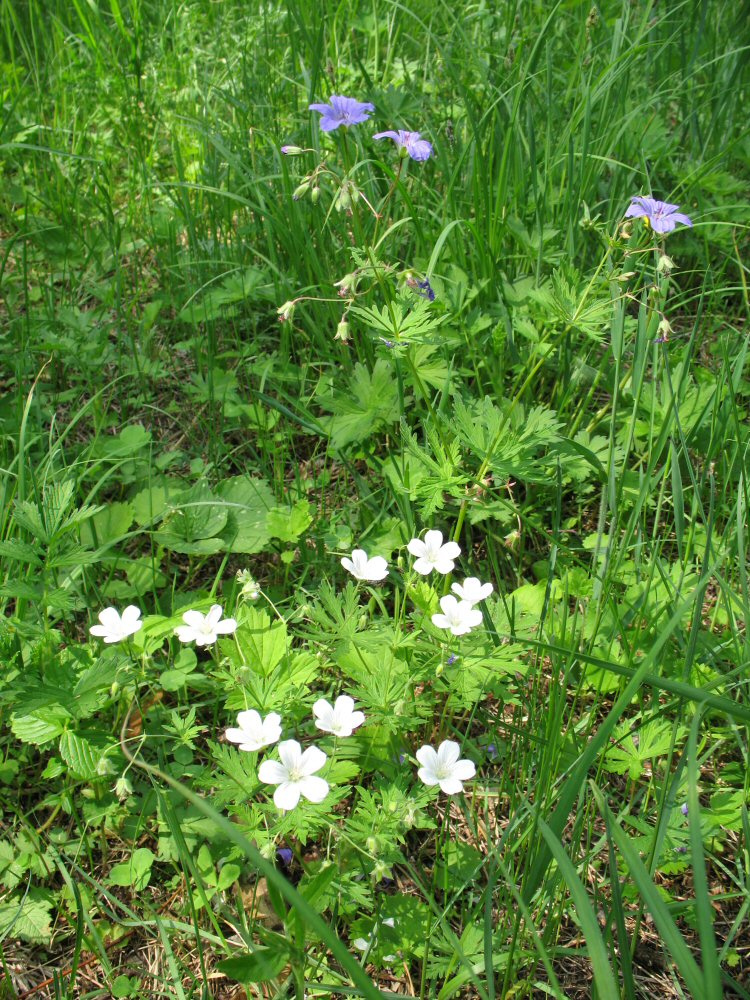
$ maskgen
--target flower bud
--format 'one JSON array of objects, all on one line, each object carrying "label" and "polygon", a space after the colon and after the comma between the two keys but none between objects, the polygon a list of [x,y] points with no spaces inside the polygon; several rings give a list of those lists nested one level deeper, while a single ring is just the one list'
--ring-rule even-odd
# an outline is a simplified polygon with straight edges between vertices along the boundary
[{"label": "flower bud", "polygon": [[346,298],[353,294],[356,290],[356,286],[358,278],[357,272],[354,272],[347,274],[333,285],[339,289],[339,296]]},{"label": "flower bud", "polygon": [[334,204],[334,206],[339,212],[348,210],[351,206],[351,196],[345,183],[338,192]]},{"label": "flower bud", "polygon": [[133,792],[133,787],[129,779],[124,776],[120,776],[115,783],[113,791],[117,797],[121,802],[127,799]]},{"label": "flower bud", "polygon": [[507,548],[512,549],[517,548],[520,538],[520,532],[515,528],[504,537],[504,543]]},{"label": "flower bud", "polygon": [[302,154],[303,150],[299,147],[294,145],[283,145],[280,150],[282,154],[290,156],[296,156]]},{"label": "flower bud", "polygon": [[317,204],[319,200],[320,196],[320,187],[316,185],[312,188],[311,195],[311,200],[313,204]]},{"label": "flower bud", "polygon": [[310,185],[309,181],[304,181],[296,188],[293,194],[293,200],[297,201],[304,196],[309,189]]},{"label": "flower bud", "polygon": [[661,254],[657,262],[657,273],[662,274],[669,275],[675,266],[674,261],[665,254]]},{"label": "flower bud", "polygon": [[339,340],[345,344],[350,340],[348,319],[342,318],[337,327],[337,331],[334,338],[335,340]]},{"label": "flower bud", "polygon": [[279,322],[286,322],[291,321],[296,304],[294,300],[286,301],[281,307],[277,308],[277,315]]},{"label": "flower bud", "polygon": [[376,856],[378,852],[379,843],[376,837],[371,836],[366,839],[366,846],[368,851],[371,855]]}]

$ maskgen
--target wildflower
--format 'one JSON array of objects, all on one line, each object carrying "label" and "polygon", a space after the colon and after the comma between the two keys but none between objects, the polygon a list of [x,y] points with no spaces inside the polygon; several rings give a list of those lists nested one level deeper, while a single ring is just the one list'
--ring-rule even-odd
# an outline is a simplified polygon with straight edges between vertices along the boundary
[{"label": "wildflower", "polygon": [[276,850],[276,855],[283,867],[289,867],[293,858],[293,853],[291,849],[287,848],[280,848]]},{"label": "wildflower", "polygon": [[302,154],[304,151],[303,149],[297,146],[293,145],[285,145],[280,148],[281,153],[285,155],[294,156]]},{"label": "wildflower", "polygon": [[474,763],[467,759],[459,760],[460,750],[459,746],[455,741],[446,740],[441,743],[437,750],[427,745],[422,746],[416,753],[416,758],[422,766],[418,771],[418,777],[427,786],[439,785],[441,790],[447,794],[455,794],[463,790],[463,782],[474,777],[476,771]]},{"label": "wildflower", "polygon": [[681,809],[681,813],[685,816],[687,816],[689,811],[688,804],[687,802],[686,802],[682,804]]},{"label": "wildflower", "polygon": [[634,197],[625,215],[626,218],[645,218],[655,233],[664,234],[673,231],[677,223],[687,226],[692,227],[692,222],[688,216],[678,211],[679,206],[654,199],[650,197]]},{"label": "wildflower", "polygon": [[278,713],[270,712],[264,720],[256,710],[252,709],[237,713],[237,728],[227,728],[225,736],[231,742],[239,744],[239,750],[251,752],[259,750],[263,747],[279,741],[281,734],[281,718]]},{"label": "wildflower", "polygon": [[409,156],[416,161],[426,161],[434,152],[432,144],[426,140],[421,139],[420,133],[401,130],[396,131],[387,131],[376,134],[372,137],[376,140],[387,138],[393,139],[399,150],[399,154],[403,157]]},{"label": "wildflower", "polygon": [[446,661],[446,665],[450,666],[454,664],[460,658],[455,654],[453,653],[449,655]]},{"label": "wildflower", "polygon": [[249,570],[245,569],[241,569],[236,572],[236,579],[241,588],[240,595],[243,599],[253,601],[257,600],[260,595],[260,589]]},{"label": "wildflower", "polygon": [[134,605],[128,605],[120,615],[113,607],[103,609],[98,616],[100,624],[90,627],[89,632],[96,637],[101,637],[105,643],[110,644],[120,642],[141,629],[143,624],[140,618],[142,611]]},{"label": "wildflower", "polygon": [[280,763],[272,760],[264,760],[258,771],[258,778],[265,783],[278,785],[273,797],[275,806],[284,812],[295,808],[301,796],[315,803],[321,802],[328,793],[329,785],[325,780],[314,775],[326,764],[327,756],[318,747],[309,747],[303,752],[299,743],[295,740],[287,740],[279,744]]},{"label": "wildflower", "polygon": [[340,340],[343,344],[347,344],[350,339],[350,330],[348,321],[346,317],[343,317],[338,324],[336,333],[333,340]]},{"label": "wildflower", "polygon": [[291,321],[296,304],[295,300],[291,300],[286,302],[280,307],[277,310],[277,318],[280,323]]},{"label": "wildflower", "polygon": [[452,635],[459,636],[467,633],[482,622],[482,613],[474,608],[471,602],[463,600],[459,601],[453,595],[446,595],[440,599],[440,606],[443,613],[432,614],[432,622],[437,628],[450,629]]},{"label": "wildflower", "polygon": [[365,720],[364,712],[354,710],[354,701],[350,696],[340,695],[333,706],[325,699],[318,699],[313,706],[313,712],[317,728],[323,731],[332,733],[338,737],[347,737],[351,735],[354,729],[361,725]]},{"label": "wildflower", "polygon": [[364,550],[356,549],[352,553],[352,558],[342,557],[341,562],[342,566],[358,580],[373,582],[377,582],[384,579],[388,574],[388,565],[386,560],[379,556],[369,558]]},{"label": "wildflower", "polygon": [[450,541],[443,544],[443,537],[441,532],[436,530],[426,531],[424,541],[417,538],[411,539],[407,547],[410,554],[417,557],[413,569],[421,575],[428,575],[433,569],[443,574],[451,572],[454,567],[454,560],[460,555],[461,551],[457,543]]},{"label": "wildflower", "polygon": [[463,585],[456,583],[452,584],[451,589],[461,600],[466,601],[473,605],[485,600],[493,591],[493,587],[492,583],[481,584],[480,579],[473,577],[465,579]]},{"label": "wildflower", "polygon": [[425,280],[417,282],[417,294],[427,299],[431,302],[435,300],[435,293],[428,279],[423,279]]},{"label": "wildflower", "polygon": [[197,646],[206,646],[215,643],[219,635],[234,633],[238,626],[237,620],[230,618],[220,621],[223,612],[220,605],[214,604],[206,615],[194,610],[189,610],[182,615],[185,625],[175,628],[175,633],[181,642],[186,643],[195,642]]},{"label": "wildflower", "polygon": [[374,105],[370,103],[363,103],[351,98],[335,95],[331,95],[329,104],[310,104],[308,109],[321,113],[320,127],[323,132],[330,132],[343,125],[348,127],[352,125],[362,123],[368,120],[369,114],[375,110]]}]

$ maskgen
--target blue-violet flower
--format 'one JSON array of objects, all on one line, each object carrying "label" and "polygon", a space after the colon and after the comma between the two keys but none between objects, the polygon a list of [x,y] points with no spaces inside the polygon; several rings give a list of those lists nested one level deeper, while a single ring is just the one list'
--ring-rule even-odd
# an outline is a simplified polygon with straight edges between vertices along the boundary
[{"label": "blue-violet flower", "polygon": [[434,152],[432,144],[426,140],[421,139],[420,132],[399,131],[387,131],[376,134],[372,137],[377,140],[385,138],[390,138],[394,140],[402,156],[408,156],[417,161],[426,161]]},{"label": "blue-violet flower", "polygon": [[677,223],[687,226],[692,227],[692,221],[688,216],[678,211],[679,206],[654,199],[650,197],[634,197],[625,214],[625,218],[645,218],[655,233],[664,234],[673,231]]},{"label": "blue-violet flower", "polygon": [[369,114],[375,110],[374,105],[370,103],[363,103],[348,97],[332,95],[328,104],[310,104],[308,109],[321,113],[320,127],[323,132],[330,132],[342,125],[349,126],[362,123],[368,120]]}]

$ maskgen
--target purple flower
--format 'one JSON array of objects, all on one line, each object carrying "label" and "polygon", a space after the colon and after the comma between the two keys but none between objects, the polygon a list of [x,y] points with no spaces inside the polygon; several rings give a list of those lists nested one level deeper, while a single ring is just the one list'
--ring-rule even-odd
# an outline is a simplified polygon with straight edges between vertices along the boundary
[{"label": "purple flower", "polygon": [[635,197],[625,214],[626,218],[644,217],[655,233],[665,234],[671,232],[677,223],[692,227],[692,222],[688,216],[678,211],[679,206],[654,199],[650,197]]},{"label": "purple flower", "polygon": [[367,121],[369,117],[369,113],[375,110],[374,105],[370,103],[361,103],[354,99],[342,96],[332,95],[329,104],[309,104],[309,109],[321,113],[320,127],[323,132],[330,132],[342,125],[349,126]]},{"label": "purple flower", "polygon": [[452,665],[457,661],[458,657],[456,654],[450,654],[446,662],[447,665]]},{"label": "purple flower", "polygon": [[681,811],[684,816],[687,816],[689,811],[687,802],[686,804],[685,802],[681,807]]},{"label": "purple flower", "polygon": [[417,294],[428,299],[431,302],[435,300],[435,293],[430,284],[429,280],[426,279],[417,283]]},{"label": "purple flower", "polygon": [[372,137],[377,140],[385,138],[392,138],[401,151],[405,151],[402,155],[408,155],[416,161],[426,161],[433,153],[433,147],[431,143],[421,138],[419,132],[400,131],[387,131],[376,134]]},{"label": "purple flower", "polygon": [[288,848],[280,848],[275,852],[279,860],[284,867],[288,867],[291,863],[293,856],[292,850]]}]

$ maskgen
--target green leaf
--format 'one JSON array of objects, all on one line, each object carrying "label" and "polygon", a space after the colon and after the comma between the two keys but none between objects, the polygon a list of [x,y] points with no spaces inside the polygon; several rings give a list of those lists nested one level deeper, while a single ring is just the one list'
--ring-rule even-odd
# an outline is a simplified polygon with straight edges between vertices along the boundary
[{"label": "green leaf", "polygon": [[132,503],[114,502],[106,506],[81,526],[81,540],[84,545],[92,546],[101,546],[121,539],[127,535],[134,518],[134,509]]},{"label": "green leaf", "polygon": [[605,819],[608,831],[619,850],[641,895],[644,905],[650,912],[664,945],[671,955],[692,997],[705,997],[703,976],[658,889],[651,878],[628,834],[624,831],[611,812],[600,789],[592,785],[592,789],[600,811]]},{"label": "green leaf", "polygon": [[232,863],[226,863],[220,870],[216,887],[218,891],[224,891],[231,887],[239,878],[241,874],[241,870],[240,866]]},{"label": "green leaf", "polygon": [[38,890],[32,890],[22,901],[16,901],[0,905],[0,942],[9,936],[33,943],[47,943],[51,936],[51,913],[53,901]]},{"label": "green leaf", "polygon": [[543,820],[539,819],[538,826],[558,866],[571,894],[586,943],[596,985],[598,1000],[619,1000],[620,996],[594,910],[585,888],[572,862],[561,843]]},{"label": "green leaf", "polygon": [[264,612],[252,607],[245,606],[238,613],[239,627],[231,643],[226,643],[228,656],[233,654],[239,648],[242,662],[255,672],[268,676],[287,653],[288,643],[287,630],[284,622],[271,622],[270,617]]},{"label": "green leaf", "polygon": [[277,507],[268,512],[267,519],[267,525],[270,535],[286,543],[295,543],[312,522],[312,515],[309,501],[305,497],[296,503],[292,509]]},{"label": "green leaf", "polygon": [[109,884],[125,887],[132,887],[137,891],[142,891],[149,884],[152,864],[155,859],[154,853],[149,848],[137,848],[128,861],[114,865],[109,874]]},{"label": "green leaf", "polygon": [[230,978],[242,983],[267,982],[277,977],[288,962],[288,952],[279,947],[270,948],[264,947],[258,947],[252,952],[242,956],[237,956],[218,963],[218,969]]},{"label": "green leaf", "polygon": [[165,486],[159,485],[144,488],[133,497],[132,504],[133,512],[136,523],[142,527],[152,526],[167,508],[167,490]]},{"label": "green leaf", "polygon": [[334,415],[322,421],[330,433],[332,446],[338,450],[349,444],[361,442],[383,427],[397,422],[401,414],[398,390],[390,365],[383,359],[378,359],[371,374],[362,364],[355,365],[348,392],[335,392],[322,398],[320,403]]},{"label": "green leaf", "polygon": [[12,716],[11,721],[11,730],[16,737],[23,742],[42,746],[56,738],[63,732],[65,724],[71,719],[70,713],[60,705],[50,705],[44,708],[40,708],[22,716]]},{"label": "green leaf", "polygon": [[217,494],[225,502],[227,515],[226,525],[221,534],[226,550],[234,553],[251,554],[261,551],[269,544],[271,536],[267,524],[268,513],[276,504],[276,498],[269,484],[264,480],[243,476],[223,481],[217,488]]},{"label": "green leaf", "polygon": [[86,738],[71,730],[67,730],[61,736],[59,748],[60,755],[75,776],[85,779],[92,779],[98,775],[98,766],[105,755],[101,748],[95,745]]},{"label": "green leaf", "polygon": [[173,499],[173,506],[177,509],[165,520],[163,528],[155,532],[156,540],[170,550],[185,554],[211,554],[223,550],[223,539],[216,537],[226,525],[228,515],[225,505],[217,501],[207,484],[201,481],[188,490],[182,492]]}]

